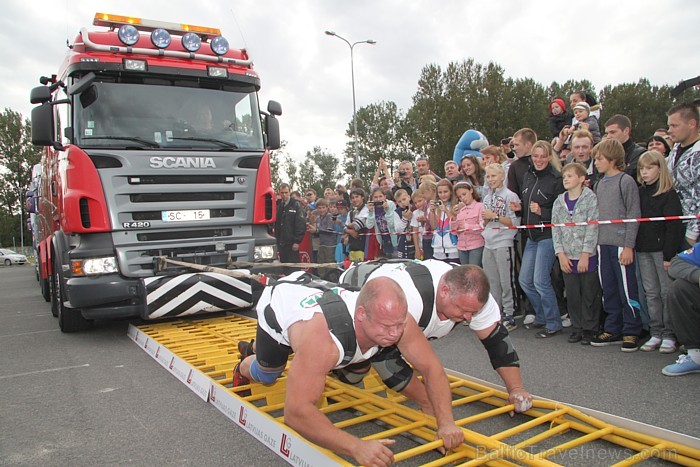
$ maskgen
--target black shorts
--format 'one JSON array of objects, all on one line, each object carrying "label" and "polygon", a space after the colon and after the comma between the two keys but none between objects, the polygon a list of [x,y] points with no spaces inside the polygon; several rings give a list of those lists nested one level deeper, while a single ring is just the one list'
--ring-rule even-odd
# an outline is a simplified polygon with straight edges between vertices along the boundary
[{"label": "black shorts", "polygon": [[264,330],[258,325],[256,333],[256,358],[260,366],[267,368],[277,368],[285,366],[289,356],[292,352],[291,347],[281,344],[274,339]]}]

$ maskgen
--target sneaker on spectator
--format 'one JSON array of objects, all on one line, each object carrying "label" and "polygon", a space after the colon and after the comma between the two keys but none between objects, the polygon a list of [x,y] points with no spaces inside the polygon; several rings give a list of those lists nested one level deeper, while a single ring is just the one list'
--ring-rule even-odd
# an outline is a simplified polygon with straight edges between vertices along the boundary
[{"label": "sneaker on spectator", "polygon": [[682,353],[674,364],[668,365],[662,369],[662,374],[669,376],[681,376],[693,373],[700,373],[700,364],[695,363],[690,356]]},{"label": "sneaker on spectator", "polygon": [[668,339],[663,339],[661,344],[659,348],[659,352],[662,353],[674,353],[676,350],[676,344],[675,340],[666,338]]},{"label": "sneaker on spectator", "polygon": [[654,351],[659,347],[662,342],[661,338],[656,336],[652,336],[647,342],[640,347],[640,350],[647,352],[648,351]]},{"label": "sneaker on spectator", "polygon": [[621,351],[624,352],[634,352],[639,350],[639,336],[624,336]]},{"label": "sneaker on spectator", "polygon": [[524,312],[519,309],[516,309],[512,315],[514,320],[518,320],[523,319],[526,315]]},{"label": "sneaker on spectator", "polygon": [[605,332],[603,332],[597,336],[596,336],[591,339],[591,345],[600,347],[602,346],[617,345],[622,344],[623,340],[621,335],[615,335]]},{"label": "sneaker on spectator", "polygon": [[561,316],[562,326],[565,328],[571,327],[572,325],[571,321],[568,316],[568,314]]},{"label": "sneaker on spectator", "polygon": [[518,327],[513,317],[511,316],[506,315],[502,320],[502,325],[506,328],[508,332],[512,332],[514,330]]},{"label": "sneaker on spectator", "polygon": [[524,318],[523,324],[528,325],[534,323],[535,319],[535,315],[533,314],[526,314]]}]

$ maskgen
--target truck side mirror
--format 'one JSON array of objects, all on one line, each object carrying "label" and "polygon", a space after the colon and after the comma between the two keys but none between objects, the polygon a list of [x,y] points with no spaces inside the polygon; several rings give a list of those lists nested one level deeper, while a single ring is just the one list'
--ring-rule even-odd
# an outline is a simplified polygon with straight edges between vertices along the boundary
[{"label": "truck side mirror", "polygon": [[26,192],[26,211],[31,214],[36,214],[37,212],[36,197],[36,193],[32,190]]},{"label": "truck side mirror", "polygon": [[264,119],[265,125],[265,130],[267,137],[267,142],[266,147],[273,150],[275,149],[279,149],[281,145],[279,125],[279,120],[274,117],[274,115],[266,115]]},{"label": "truck side mirror", "polygon": [[31,130],[31,138],[32,144],[39,146],[50,146],[56,149],[63,150],[62,145],[58,142],[54,140],[54,127],[53,108],[51,103],[46,102],[32,109],[31,114],[32,127]]},{"label": "truck side mirror", "polygon": [[267,110],[271,115],[280,116],[282,115],[282,111],[281,104],[278,102],[272,100],[268,102]]},{"label": "truck side mirror", "polygon": [[30,102],[33,104],[42,104],[50,101],[51,97],[51,89],[47,86],[40,86],[33,88],[30,92]]}]

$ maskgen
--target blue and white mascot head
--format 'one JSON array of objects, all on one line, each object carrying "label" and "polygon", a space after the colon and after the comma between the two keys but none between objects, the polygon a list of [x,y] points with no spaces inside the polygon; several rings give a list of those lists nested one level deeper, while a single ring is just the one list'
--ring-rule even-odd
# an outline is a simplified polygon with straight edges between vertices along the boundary
[{"label": "blue and white mascot head", "polygon": [[486,137],[480,132],[469,128],[462,136],[455,147],[453,159],[458,165],[465,154],[473,154],[480,158],[482,157],[481,150],[487,147],[489,143]]}]

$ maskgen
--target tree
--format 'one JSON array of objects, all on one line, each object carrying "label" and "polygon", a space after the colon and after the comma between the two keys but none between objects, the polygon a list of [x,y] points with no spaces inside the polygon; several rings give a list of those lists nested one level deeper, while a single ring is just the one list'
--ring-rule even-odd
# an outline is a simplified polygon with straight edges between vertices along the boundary
[{"label": "tree", "polygon": [[[375,171],[380,157],[384,158],[390,166],[397,166],[399,161],[403,159],[415,159],[415,154],[410,149],[405,130],[404,116],[395,103],[382,101],[359,109],[357,113],[358,141],[358,146],[360,154],[360,172],[362,180],[370,180]],[[354,140],[349,140],[344,151],[344,167],[345,173],[354,176],[355,172]],[[347,135],[353,137],[353,125],[349,124]]]},{"label": "tree", "polygon": [[601,100],[605,113],[605,117],[601,119],[601,129],[606,119],[616,114],[620,114],[628,116],[632,123],[631,135],[634,141],[644,141],[652,136],[656,128],[667,128],[667,120],[666,113],[674,104],[685,101],[692,100],[694,94],[687,92],[677,101],[671,97],[670,92],[673,87],[667,85],[663,86],[652,86],[647,79],[643,78],[636,83],[625,83],[614,86],[605,86],[601,93]]},{"label": "tree", "polygon": [[[0,233],[0,244],[12,244],[12,237],[23,236],[30,239],[26,224],[22,221],[25,217],[24,206],[24,199],[25,193],[30,183],[32,167],[41,160],[41,150],[30,143],[31,127],[29,120],[23,120],[21,114],[6,107],[4,111],[0,116],[0,164],[4,169],[0,174],[0,210],[3,214],[0,218],[5,223],[13,221],[16,228],[8,232],[4,227]],[[23,230],[22,234],[19,229]]]},{"label": "tree", "polygon": [[[340,162],[336,156],[321,149],[318,145],[311,151],[307,151],[304,161],[300,165],[298,169],[298,175],[296,175],[296,167],[290,157],[287,161],[288,165],[288,171],[291,167],[295,172],[295,180],[299,188],[306,189],[313,188],[321,198],[325,187],[334,188],[337,182],[341,177],[340,168]],[[293,186],[290,181],[290,186]]]}]

